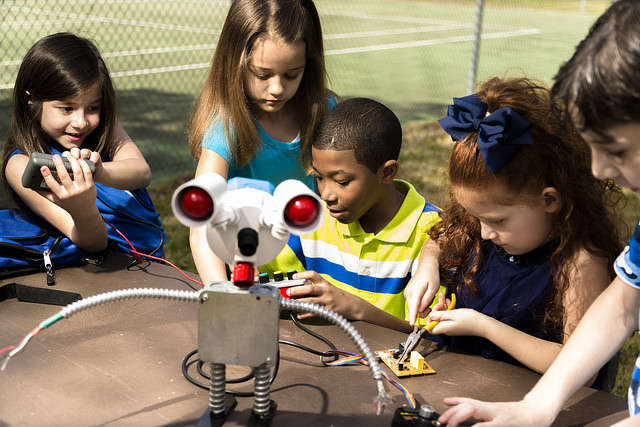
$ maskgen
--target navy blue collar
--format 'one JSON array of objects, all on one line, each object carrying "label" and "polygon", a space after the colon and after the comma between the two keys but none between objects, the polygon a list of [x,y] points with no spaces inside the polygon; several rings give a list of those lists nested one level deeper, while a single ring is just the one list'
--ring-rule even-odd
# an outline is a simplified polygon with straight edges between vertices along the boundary
[{"label": "navy blue collar", "polygon": [[559,239],[554,239],[535,249],[527,253],[518,255],[512,255],[508,253],[501,247],[491,242],[487,242],[491,245],[495,246],[497,253],[510,263],[513,263],[517,265],[535,265],[548,260],[559,244]]}]

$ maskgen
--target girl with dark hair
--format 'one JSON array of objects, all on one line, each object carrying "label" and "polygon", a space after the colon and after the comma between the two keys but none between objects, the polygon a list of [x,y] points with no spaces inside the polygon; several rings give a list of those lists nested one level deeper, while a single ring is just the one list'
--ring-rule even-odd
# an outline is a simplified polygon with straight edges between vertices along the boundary
[{"label": "girl with dark hair", "polygon": [[410,322],[415,321],[416,313],[425,314],[442,280],[459,297],[456,310],[442,311],[444,303],[436,304],[429,319],[441,321],[431,332],[436,335],[445,334],[450,348],[508,361],[515,360],[538,372],[545,372],[590,305],[614,276],[610,265],[621,246],[610,208],[622,195],[612,183],[599,181],[590,174],[588,149],[578,136],[552,114],[548,90],[528,79],[505,79],[493,78],[480,86],[476,94],[462,98],[455,98],[448,115],[439,122],[456,142],[449,160],[450,200],[442,215],[443,220],[430,230],[430,239],[423,250],[420,269],[405,290]]},{"label": "girl with dark hair", "polygon": [[[190,152],[198,162],[196,176],[213,172],[226,178],[243,177],[270,181],[274,186],[287,179],[299,179],[311,187],[314,183],[307,171],[310,161],[310,145],[311,137],[323,112],[337,104],[336,97],[327,91],[323,43],[319,16],[312,0],[237,0],[232,2],[219,38],[209,73],[191,119],[189,135]],[[190,244],[197,270],[204,281],[227,280],[224,265],[209,248],[203,228],[197,228],[190,231]]]},{"label": "girl with dark hair", "polygon": [[[144,187],[150,183],[151,175],[150,169],[142,154],[117,119],[116,96],[107,68],[98,50],[91,41],[69,33],[59,33],[43,37],[31,47],[23,59],[15,82],[9,134],[2,153],[2,168],[6,187],[22,211],[36,214],[54,227],[84,251],[93,252],[105,250],[111,229],[105,225],[105,214],[117,226],[122,224],[117,217],[124,219],[117,209],[146,221],[155,231],[152,235],[164,237],[158,216]],[[40,170],[49,191],[35,190],[23,186],[21,179],[31,153],[53,154],[54,172],[44,165]],[[139,245],[138,250],[148,251],[161,248],[156,241],[152,246]],[[65,168],[61,156],[69,160],[72,174]],[[95,166],[94,173],[83,159],[89,159]],[[140,242],[139,236],[129,235],[133,242]],[[140,233],[145,233],[145,227],[136,227]]]},{"label": "girl with dark hair", "polygon": [[[611,179],[640,196],[640,63],[640,2],[636,0],[618,0],[595,22],[585,39],[580,43],[571,59],[559,69],[551,92],[559,113],[578,129],[591,150],[591,169],[596,178]],[[563,348],[545,374],[521,401],[513,402],[486,402],[465,398],[447,398],[444,403],[455,405],[442,415],[439,421],[453,427],[469,418],[485,421],[482,426],[550,426],[569,398],[598,371],[638,328],[638,314],[640,307],[640,222],[625,248],[616,259],[614,265],[616,278],[590,307]],[[640,420],[640,358],[635,364],[628,392],[629,418],[621,420],[615,426],[637,426]],[[599,228],[598,220],[585,224],[583,234],[591,234],[594,226]],[[575,157],[565,158],[562,167],[568,167]],[[579,215],[587,215],[589,209],[579,211]],[[608,421],[616,421],[612,416]]]}]

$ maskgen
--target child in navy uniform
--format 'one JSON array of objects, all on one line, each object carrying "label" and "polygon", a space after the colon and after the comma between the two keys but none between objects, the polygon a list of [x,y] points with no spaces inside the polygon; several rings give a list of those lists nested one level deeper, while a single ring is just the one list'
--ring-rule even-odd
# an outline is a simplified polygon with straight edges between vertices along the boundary
[{"label": "child in navy uniform", "polygon": [[[587,146],[552,114],[549,91],[531,80],[494,78],[478,86],[477,94],[455,99],[447,116],[438,122],[455,142],[449,162],[450,202],[442,213],[443,221],[432,228],[421,258],[420,268],[405,290],[412,322],[417,312],[424,312],[442,279],[458,295],[457,309],[445,311],[443,303],[436,305],[428,320],[440,321],[430,333],[443,337],[452,349],[512,362],[516,361],[538,372],[544,372],[552,362],[588,307],[614,276],[610,265],[621,246],[608,204],[619,198],[619,190],[590,176]],[[567,164],[567,157],[575,160]]]},{"label": "child in navy uniform", "polygon": [[[640,3],[636,0],[618,0],[596,21],[569,61],[561,67],[555,78],[552,94],[561,114],[575,126],[591,149],[591,168],[594,175],[601,179],[613,179],[617,184],[627,187],[640,197],[640,64]],[[638,328],[638,315],[640,307],[640,224],[638,224],[628,245],[615,261],[616,278],[590,307],[553,363],[531,391],[518,402],[484,402],[466,398],[447,398],[444,402],[453,406],[440,417],[439,421],[454,427],[469,418],[485,421],[482,426],[550,426],[569,398],[592,377]],[[636,426],[640,421],[639,385],[640,381],[640,363],[636,361],[628,396],[630,417],[621,421],[615,426]],[[581,229],[582,234],[590,234],[598,219]],[[566,166],[574,162],[574,158],[566,157],[564,161]]]}]

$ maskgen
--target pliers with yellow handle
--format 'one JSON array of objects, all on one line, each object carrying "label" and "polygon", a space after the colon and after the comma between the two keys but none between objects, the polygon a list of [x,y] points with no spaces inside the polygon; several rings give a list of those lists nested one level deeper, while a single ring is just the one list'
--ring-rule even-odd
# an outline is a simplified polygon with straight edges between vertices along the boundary
[{"label": "pliers with yellow handle", "polygon": [[[406,357],[414,350],[420,341],[424,333],[428,331],[429,333],[440,321],[433,321],[423,328],[418,326],[414,326],[413,332],[410,333],[406,341],[403,346],[403,351],[398,361],[399,363],[403,362]],[[455,308],[456,302],[456,296],[453,292],[451,295],[451,301],[449,305],[446,310],[451,310]]]}]

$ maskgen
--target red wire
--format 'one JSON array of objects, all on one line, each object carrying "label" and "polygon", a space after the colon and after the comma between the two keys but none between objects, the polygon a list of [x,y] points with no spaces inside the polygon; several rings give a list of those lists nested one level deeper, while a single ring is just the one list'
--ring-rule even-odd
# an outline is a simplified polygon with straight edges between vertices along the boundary
[{"label": "red wire", "polygon": [[142,253],[134,249],[131,253],[149,258],[163,262],[169,265],[175,269],[182,275],[187,279],[198,284],[202,286],[204,286],[202,282],[198,280],[192,278],[187,275],[178,267],[174,265],[174,264],[167,260],[162,258],[153,256],[148,254]]},{"label": "red wire", "polygon": [[39,325],[33,328],[32,331],[23,338],[17,346],[10,346],[6,347],[1,350],[0,349],[0,354],[2,354],[13,349],[22,345],[25,341],[26,340],[35,337],[42,329],[43,328]]},{"label": "red wire", "polygon": [[0,350],[0,355],[15,348],[17,346],[13,345],[11,346],[9,346],[4,348]]},{"label": "red wire", "polygon": [[183,270],[176,266],[174,264],[163,258],[157,257],[137,251],[133,245],[125,235],[108,221],[103,217],[103,220],[110,226],[128,243],[131,248],[131,253],[136,256],[136,261],[139,262],[141,261],[140,256],[150,258],[159,261],[163,262],[174,268],[176,270],[183,276],[187,279],[200,285],[201,286],[205,285],[200,281],[192,278],[185,274]]},{"label": "red wire", "polygon": [[[137,252],[134,246],[133,245],[125,235],[118,229],[114,226],[107,220],[103,217],[103,221],[113,228],[129,245],[131,248],[132,252]],[[138,255],[137,257],[136,255],[136,261],[139,263],[141,260]]]}]

